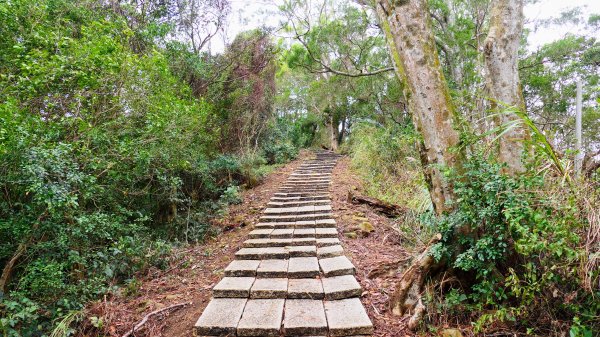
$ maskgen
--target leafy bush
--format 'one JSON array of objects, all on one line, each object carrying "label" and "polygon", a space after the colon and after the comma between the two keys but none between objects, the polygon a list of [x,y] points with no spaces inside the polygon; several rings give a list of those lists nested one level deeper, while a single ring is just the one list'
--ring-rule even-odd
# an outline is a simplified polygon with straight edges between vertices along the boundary
[{"label": "leafy bush", "polygon": [[350,139],[343,150],[349,152],[352,160],[352,166],[365,182],[366,193],[374,197],[396,204],[406,206],[420,213],[430,208],[430,201],[429,194],[422,176],[418,155],[414,147],[417,137],[411,126],[402,127],[398,126],[382,127],[364,123],[354,125]]},{"label": "leafy bush", "polygon": [[584,224],[578,215],[577,208],[560,197],[543,194],[548,180],[540,175],[529,174],[518,176],[509,176],[502,173],[502,166],[480,156],[475,156],[465,164],[463,172],[448,172],[449,179],[454,182],[455,198],[455,211],[436,219],[430,219],[430,224],[442,235],[442,239],[430,251],[437,261],[443,261],[454,270],[465,292],[454,297],[461,298],[455,303],[472,312],[477,318],[476,329],[481,330],[495,320],[511,322],[520,330],[543,333],[534,329],[539,326],[550,326],[550,320],[563,319],[563,331],[578,314],[583,331],[598,315],[600,306],[594,297],[600,295],[597,291],[593,296],[581,287],[578,269],[584,255],[580,243],[580,237]]},{"label": "leafy bush", "polygon": [[288,162],[293,159],[297,157],[298,153],[298,149],[289,143],[280,143],[278,144],[268,144],[263,147],[263,152],[265,157],[268,164],[280,164]]},{"label": "leafy bush", "polygon": [[[151,267],[166,268],[166,257],[174,243],[199,241],[216,230],[210,228],[210,218],[219,214],[226,204],[240,202],[239,186],[255,184],[265,163],[259,156],[249,159],[219,153],[220,129],[213,124],[216,112],[215,103],[199,98],[191,80],[184,78],[182,68],[203,71],[201,57],[184,51],[181,45],[173,46],[165,53],[160,46],[166,25],[150,17],[141,19],[134,8],[109,6],[93,1],[44,0],[40,1],[17,0],[0,4],[0,179],[0,265],[6,268],[10,277],[0,290],[0,331],[7,336],[42,336],[54,330],[69,333],[69,324],[81,318],[79,314],[87,302],[114,290],[119,285]],[[170,63],[178,52],[180,64]],[[264,111],[273,111],[266,103]]]}]

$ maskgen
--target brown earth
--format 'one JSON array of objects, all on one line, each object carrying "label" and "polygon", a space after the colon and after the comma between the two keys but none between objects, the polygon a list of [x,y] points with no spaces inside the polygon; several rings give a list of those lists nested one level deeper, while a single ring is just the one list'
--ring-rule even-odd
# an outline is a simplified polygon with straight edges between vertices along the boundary
[{"label": "brown earth", "polygon": [[[229,207],[228,215],[216,223],[226,231],[204,243],[185,247],[174,252],[170,266],[166,271],[151,271],[145,276],[138,277],[139,285],[132,291],[135,295],[115,295],[93,304],[87,311],[86,317],[102,317],[102,329],[91,328],[89,321],[85,323],[87,333],[80,332],[79,336],[103,336],[121,337],[150,312],[181,303],[188,305],[153,316],[132,336],[173,337],[192,336],[192,327],[210,300],[212,287],[222,278],[224,269],[234,257],[234,253],[239,249],[272,195],[294,169],[305,159],[312,155],[308,152],[302,152],[300,158],[270,173],[261,185],[242,193],[243,203]],[[394,230],[392,221],[363,205],[354,205],[347,202],[348,190],[361,191],[361,181],[350,171],[348,158],[342,157],[333,171],[332,205],[337,218],[340,233],[357,233],[357,238],[349,238],[342,234],[341,238],[347,255],[354,263],[357,269],[356,276],[364,290],[362,300],[375,327],[374,336],[412,336],[405,327],[405,322],[388,310],[387,304],[398,278],[397,265],[407,260],[410,255],[400,246],[400,235]],[[364,222],[371,224],[370,233],[356,229],[357,225]]]},{"label": "brown earth", "polygon": [[[356,276],[363,289],[362,301],[374,325],[374,336],[387,337],[412,336],[414,334],[405,327],[405,320],[392,314],[388,307],[388,301],[391,296],[400,275],[397,271],[400,266],[410,258],[409,254],[401,245],[401,238],[394,228],[392,220],[378,213],[366,205],[356,205],[348,202],[348,192],[351,191],[355,194],[361,194],[361,180],[349,169],[350,158],[344,157],[339,160],[333,172],[332,205],[346,255],[351,259],[356,268]],[[372,227],[364,224],[362,229],[359,226],[367,221]],[[357,238],[352,238],[355,233]]]}]

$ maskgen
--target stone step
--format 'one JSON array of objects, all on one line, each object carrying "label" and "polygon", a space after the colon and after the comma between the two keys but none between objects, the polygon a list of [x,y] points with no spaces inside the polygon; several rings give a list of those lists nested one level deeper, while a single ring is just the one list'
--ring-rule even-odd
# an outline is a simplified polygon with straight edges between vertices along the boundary
[{"label": "stone step", "polygon": [[209,303],[193,327],[197,336],[218,336],[235,335],[236,333],[239,322],[247,302],[247,298],[214,298]]},{"label": "stone step", "polygon": [[289,228],[335,228],[336,224],[335,219],[320,219],[316,220],[305,220],[297,221],[275,222],[260,222],[255,225],[255,229],[266,229]]},{"label": "stone step", "polygon": [[[316,228],[312,227],[308,228],[298,228],[292,227],[285,229],[273,229],[269,228],[265,229],[255,229],[248,234],[251,239],[270,239],[281,238],[281,236],[278,236],[279,231],[283,230],[287,230],[292,231],[288,238],[316,238]],[[273,235],[270,234],[273,233]]]},{"label": "stone step", "polygon": [[333,246],[329,246],[319,247],[317,250],[317,257],[321,259],[322,258],[329,258],[333,257],[342,256],[344,253],[343,249],[341,245],[331,245]]},{"label": "stone step", "polygon": [[[255,243],[249,243],[250,247],[246,247],[239,250],[235,255],[237,259],[244,260],[269,259],[284,259],[290,257],[310,257],[317,256],[317,249],[316,245],[279,246],[272,245],[268,246],[257,247]],[[273,244],[278,244],[278,242],[274,242]]]},{"label": "stone step", "polygon": [[213,287],[213,297],[218,298],[248,298],[250,294],[250,290],[255,280],[255,277],[223,277],[219,283]]},{"label": "stone step", "polygon": [[284,277],[279,278],[257,278],[254,283],[250,291],[250,299],[285,299],[287,296],[288,283],[288,279]]},{"label": "stone step", "polygon": [[285,299],[249,299],[246,304],[242,315],[237,326],[237,336],[279,336],[283,317],[283,314]]},{"label": "stone step", "polygon": [[309,278],[302,278],[292,279],[290,278],[288,282],[288,291],[287,298],[294,299],[324,299],[324,293],[321,279]]},{"label": "stone step", "polygon": [[276,208],[267,208],[263,213],[266,215],[300,215],[316,213],[331,213],[332,208],[331,205],[309,205],[307,206],[292,207],[282,208],[284,207]]},{"label": "stone step", "polygon": [[316,228],[315,231],[315,237],[318,238],[337,238],[338,236],[338,232],[336,228],[334,227],[331,227],[327,228]]},{"label": "stone step", "polygon": [[336,257],[319,259],[320,268],[323,273],[325,277],[339,276],[346,275],[354,275],[355,271],[355,268],[351,261],[345,256],[338,256]]},{"label": "stone step", "polygon": [[342,242],[337,238],[317,238],[316,241],[316,245],[317,247],[321,247],[338,245]]},{"label": "stone step", "polygon": [[256,277],[256,272],[260,264],[261,260],[233,260],[224,270],[225,276],[230,277]]},{"label": "stone step", "polygon": [[327,177],[328,178],[322,177],[316,177],[312,178],[308,177],[289,177],[287,181],[287,183],[300,184],[317,184],[321,183],[326,184],[330,184],[331,182],[331,178]]},{"label": "stone step", "polygon": [[319,194],[326,193],[329,191],[329,186],[324,187],[312,186],[303,187],[289,186],[284,186],[280,188],[279,187],[278,192],[290,194],[295,195],[300,195],[302,196]]},{"label": "stone step", "polygon": [[264,238],[249,239],[243,242],[244,248],[259,248],[280,247],[290,249],[293,247],[304,246],[311,246],[324,247],[331,246],[340,245],[340,241],[336,236],[335,238],[329,237],[320,238],[310,237],[299,237],[295,238],[278,238],[280,239]]},{"label": "stone step", "polygon": [[298,257],[294,258],[290,258],[288,268],[288,278],[310,278],[318,276],[320,274],[319,269],[319,260],[315,257]]},{"label": "stone step", "polygon": [[278,196],[275,196],[270,199],[271,202],[289,202],[306,201],[310,201],[325,200],[323,199],[329,200],[329,198],[325,195],[302,196],[287,196],[287,193],[278,193],[282,195]]},{"label": "stone step", "polygon": [[362,292],[360,285],[352,275],[348,275],[329,277],[319,279],[303,275],[318,275],[315,259],[292,259],[293,271],[288,277],[288,265],[291,260],[267,260],[259,261],[261,265],[258,270],[258,277],[224,277],[213,289],[213,298],[283,298],[298,299],[302,298],[334,300],[361,296]]},{"label": "stone step", "polygon": [[243,242],[243,248],[258,248],[279,247],[283,247],[290,251],[293,247],[304,246],[317,246],[317,239],[314,237],[309,237],[305,238],[271,238],[249,239]]},{"label": "stone step", "polygon": [[324,305],[328,326],[330,336],[372,335],[373,331],[373,326],[359,298],[349,298],[351,299],[346,299],[331,301],[324,301]]},{"label": "stone step", "polygon": [[303,206],[326,205],[331,205],[331,203],[329,199],[323,199],[319,200],[300,201],[284,202],[269,202],[266,207],[273,208],[280,208],[299,207]]},{"label": "stone step", "polygon": [[283,332],[285,336],[304,336],[327,335],[328,331],[328,326],[324,308],[323,301],[310,299],[290,299],[285,301],[285,305],[284,310],[285,314],[283,322]]},{"label": "stone step", "polygon": [[307,174],[296,171],[295,171],[288,176],[288,180],[291,179],[330,179],[332,175],[332,172],[320,173]]},{"label": "stone step", "polygon": [[354,275],[355,267],[344,255],[332,211],[329,189],[331,185],[331,172],[339,156],[326,151],[316,153],[317,159],[308,161],[300,165],[272,197],[260,219],[239,251],[235,253],[235,259],[224,269],[224,276],[213,288],[213,297],[194,326],[195,335],[262,336],[334,336],[369,335],[373,333],[373,327],[359,298],[363,292]]},{"label": "stone step", "polygon": [[360,297],[362,293],[362,289],[360,285],[357,281],[355,277],[351,275],[341,275],[343,276],[326,277],[321,279],[324,295],[324,300],[335,300],[356,297]]},{"label": "stone step", "polygon": [[293,215],[264,215],[259,218],[260,222],[287,222],[304,221],[317,220],[332,219],[334,215],[330,212],[318,213],[312,213]]},{"label": "stone step", "polygon": [[224,336],[228,335],[247,336],[280,336],[281,332],[285,336],[325,335],[336,336],[348,336],[369,335],[373,333],[373,326],[359,298],[325,301],[314,299],[249,299],[227,298],[214,298],[210,302],[194,326],[197,335]]},{"label": "stone step", "polygon": [[285,259],[269,259],[267,260],[261,260],[259,265],[256,271],[256,276],[259,278],[283,278],[287,277],[288,263],[289,260]]},{"label": "stone step", "polygon": [[318,190],[316,191],[297,192],[291,191],[285,191],[277,192],[277,195],[270,200],[274,201],[279,201],[277,200],[273,200],[274,198],[281,197],[300,197],[300,200],[310,200],[321,199],[325,192],[326,193],[328,192],[323,190]]},{"label": "stone step", "polygon": [[300,201],[321,200],[325,199],[330,201],[329,196],[326,192],[325,193],[318,195],[292,195],[289,193],[278,192],[273,194],[273,197],[271,197],[271,201]]},{"label": "stone step", "polygon": [[325,188],[329,188],[332,182],[328,181],[318,182],[317,181],[309,182],[302,182],[288,181],[281,186],[283,188],[287,187],[298,188],[314,187]]}]

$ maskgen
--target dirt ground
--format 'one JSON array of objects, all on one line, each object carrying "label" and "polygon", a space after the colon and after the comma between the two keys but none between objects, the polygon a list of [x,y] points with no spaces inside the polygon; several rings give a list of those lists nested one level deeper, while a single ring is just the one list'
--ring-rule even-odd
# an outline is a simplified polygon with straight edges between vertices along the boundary
[{"label": "dirt ground", "polygon": [[[389,337],[410,336],[414,335],[405,327],[406,321],[399,317],[392,315],[387,303],[393,292],[399,276],[396,266],[405,262],[410,256],[407,251],[402,248],[399,234],[395,231],[391,220],[365,205],[356,205],[348,202],[348,192],[351,191],[355,194],[361,194],[361,181],[349,168],[349,158],[342,157],[333,171],[332,205],[346,255],[351,259],[356,268],[356,276],[363,289],[362,301],[374,325],[374,336],[381,337]],[[372,228],[361,228],[357,227],[364,222],[371,224]],[[364,229],[372,230],[367,236]],[[355,239],[352,233],[357,234]]]},{"label": "dirt ground", "polygon": [[[223,270],[234,257],[234,253],[239,249],[272,195],[294,169],[311,154],[303,151],[298,159],[272,172],[261,185],[243,192],[243,203],[230,207],[228,215],[219,221],[219,225],[228,230],[207,242],[185,248],[175,252],[170,268],[165,271],[154,271],[139,279],[139,283],[132,295],[111,296],[92,305],[88,311],[87,317],[102,317],[102,335],[116,337],[124,335],[150,312],[181,303],[186,305],[151,317],[134,336],[169,337],[192,336],[192,327],[210,300],[211,288],[223,277]],[[375,326],[374,336],[410,336],[404,321],[388,312],[387,301],[393,291],[398,276],[396,272],[381,271],[381,266],[402,262],[408,258],[407,252],[401,248],[399,236],[392,227],[390,220],[363,205],[354,205],[347,202],[348,190],[361,191],[360,180],[349,171],[349,159],[343,156],[334,170],[332,191],[333,205],[346,254],[354,263],[357,268],[356,276],[364,290],[362,300]],[[369,222],[372,226],[372,232],[366,234],[355,229],[358,223]],[[78,336],[99,336],[99,330],[88,332]],[[356,238],[350,238],[342,233],[359,232]]]}]

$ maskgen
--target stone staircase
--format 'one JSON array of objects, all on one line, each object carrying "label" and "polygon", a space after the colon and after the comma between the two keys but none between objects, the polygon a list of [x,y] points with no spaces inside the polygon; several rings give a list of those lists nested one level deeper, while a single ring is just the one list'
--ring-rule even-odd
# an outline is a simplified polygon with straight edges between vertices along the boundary
[{"label": "stone staircase", "polygon": [[198,336],[352,336],[373,334],[373,326],[359,298],[362,290],[354,276],[355,268],[349,259],[345,257],[338,235],[330,201],[329,190],[332,171],[338,156],[330,152],[318,152],[315,159],[302,164],[272,198],[258,223],[225,271],[225,276],[213,289],[213,297],[194,326],[194,333]]}]

